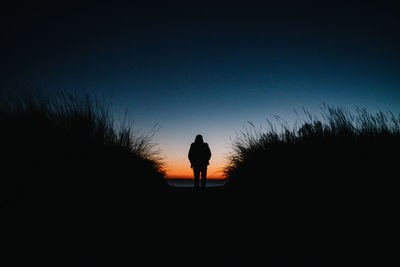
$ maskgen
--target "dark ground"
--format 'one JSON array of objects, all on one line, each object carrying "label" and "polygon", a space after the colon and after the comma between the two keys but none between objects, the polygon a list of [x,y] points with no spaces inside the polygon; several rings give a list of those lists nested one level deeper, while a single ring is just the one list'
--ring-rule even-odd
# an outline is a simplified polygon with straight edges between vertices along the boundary
[{"label": "dark ground", "polygon": [[[173,178],[172,178],[169,178],[165,180],[167,181],[169,185],[180,188],[189,188],[194,187],[194,179]],[[207,179],[206,186],[209,187],[217,187],[222,186],[226,183],[226,179]]]},{"label": "dark ground", "polygon": [[13,235],[12,241],[7,246],[23,253],[14,257],[14,263],[34,263],[39,262],[45,265],[65,265],[94,266],[112,265],[181,266],[356,266],[368,264],[370,266],[397,266],[396,247],[397,233],[394,229],[398,228],[394,217],[344,212],[325,205],[323,198],[307,202],[298,196],[276,199],[271,197],[233,192],[224,187],[212,187],[205,190],[182,189],[176,188],[165,194],[147,196],[143,193],[126,203],[121,202],[122,198],[112,202],[76,210],[55,208],[51,211],[38,211],[19,219],[13,228],[3,228]]}]

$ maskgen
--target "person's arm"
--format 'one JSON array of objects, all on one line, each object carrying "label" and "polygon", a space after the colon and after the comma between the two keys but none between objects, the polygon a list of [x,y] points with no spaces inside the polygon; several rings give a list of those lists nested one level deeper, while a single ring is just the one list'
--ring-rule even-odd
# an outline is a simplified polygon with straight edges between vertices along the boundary
[{"label": "person's arm", "polygon": [[189,150],[188,157],[189,160],[191,164],[191,169],[192,167],[193,153],[192,145],[191,145]]},{"label": "person's arm", "polygon": [[206,146],[207,144],[207,155],[209,161],[211,157],[211,152],[209,147],[207,143]]}]

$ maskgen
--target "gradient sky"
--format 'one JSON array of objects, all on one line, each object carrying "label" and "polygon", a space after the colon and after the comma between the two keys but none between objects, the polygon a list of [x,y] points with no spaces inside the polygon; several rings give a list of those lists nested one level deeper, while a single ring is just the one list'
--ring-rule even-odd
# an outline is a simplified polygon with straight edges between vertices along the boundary
[{"label": "gradient sky", "polygon": [[28,3],[8,4],[1,11],[0,88],[12,88],[20,86],[43,87],[50,89],[86,90],[111,97],[115,113],[119,116],[127,109],[137,128],[147,133],[155,124],[159,129],[154,138],[162,152],[169,177],[191,175],[187,155],[188,149],[196,134],[202,134],[213,152],[208,176],[218,177],[229,150],[229,141],[250,121],[260,126],[276,114],[291,123],[296,118],[293,109],[299,110],[303,107],[317,114],[322,103],[352,108],[356,106],[364,107],[373,112],[378,110],[400,112],[400,10],[378,1],[281,1],[282,4],[259,4],[265,1],[233,2],[209,5],[204,1],[199,5],[160,1],[100,1],[79,3],[55,1],[27,1]]}]

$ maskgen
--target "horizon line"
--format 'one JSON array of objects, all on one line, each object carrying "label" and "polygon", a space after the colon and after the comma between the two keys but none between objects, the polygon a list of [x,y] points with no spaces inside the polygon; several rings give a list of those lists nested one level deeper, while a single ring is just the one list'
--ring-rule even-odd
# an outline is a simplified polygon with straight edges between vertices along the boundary
[{"label": "horizon line", "polygon": [[[165,176],[164,179],[194,179],[194,177],[192,176]],[[228,179],[225,177],[217,177],[213,176],[215,177],[207,177],[207,179]]]}]

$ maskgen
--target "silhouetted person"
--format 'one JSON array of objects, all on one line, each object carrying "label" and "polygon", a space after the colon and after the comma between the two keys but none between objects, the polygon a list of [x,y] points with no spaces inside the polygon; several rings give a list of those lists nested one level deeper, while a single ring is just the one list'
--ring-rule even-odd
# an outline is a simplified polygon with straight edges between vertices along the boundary
[{"label": "silhouetted person", "polygon": [[209,165],[209,161],[211,157],[211,152],[208,144],[203,142],[203,138],[201,135],[197,135],[193,144],[192,142],[188,155],[188,157],[191,163],[191,168],[193,168],[194,176],[194,184],[195,188],[199,188],[199,178],[201,174],[201,188],[205,188],[206,186],[207,166]]}]

